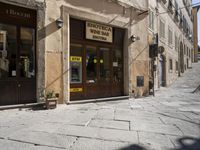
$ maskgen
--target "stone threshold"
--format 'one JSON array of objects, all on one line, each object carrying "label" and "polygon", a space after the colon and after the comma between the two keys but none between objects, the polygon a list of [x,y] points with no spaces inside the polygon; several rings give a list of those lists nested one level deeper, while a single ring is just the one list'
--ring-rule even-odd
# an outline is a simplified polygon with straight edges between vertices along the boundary
[{"label": "stone threshold", "polygon": [[30,108],[36,106],[42,106],[46,103],[44,102],[37,102],[39,103],[34,103],[22,104],[12,105],[8,105],[0,106],[0,110],[16,109],[26,108]]},{"label": "stone threshold", "polygon": [[79,100],[74,100],[67,103],[68,104],[77,104],[92,103],[104,102],[108,101],[123,100],[125,100],[126,98],[126,100],[130,98],[130,96],[119,96],[115,97],[111,97],[103,98],[93,99]]}]

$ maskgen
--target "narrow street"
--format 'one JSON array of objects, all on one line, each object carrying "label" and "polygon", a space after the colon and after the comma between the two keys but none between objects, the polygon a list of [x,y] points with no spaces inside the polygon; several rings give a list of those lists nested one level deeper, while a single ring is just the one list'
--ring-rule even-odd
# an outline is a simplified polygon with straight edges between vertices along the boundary
[{"label": "narrow street", "polygon": [[105,102],[68,105],[61,105],[56,109],[51,110],[25,109],[20,110],[16,109],[0,111],[0,150],[59,150],[63,149],[80,150],[110,150],[114,149],[123,150],[153,150],[170,150],[174,149],[179,150],[188,150],[192,149],[196,150],[200,150],[200,92],[198,89],[194,94],[193,92],[200,84],[200,63],[196,63],[189,69],[171,86],[167,88],[163,88],[155,93],[155,97],[152,96],[144,98]]}]

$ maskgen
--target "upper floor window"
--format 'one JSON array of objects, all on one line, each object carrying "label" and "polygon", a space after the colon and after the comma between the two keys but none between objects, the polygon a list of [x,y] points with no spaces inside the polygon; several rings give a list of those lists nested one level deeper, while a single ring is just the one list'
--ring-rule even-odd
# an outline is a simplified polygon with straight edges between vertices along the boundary
[{"label": "upper floor window", "polygon": [[149,10],[149,28],[152,30],[154,30],[154,17],[155,19],[154,13],[150,8]]},{"label": "upper floor window", "polygon": [[169,45],[172,45],[173,43],[173,37],[172,34],[173,36],[172,31],[169,26],[168,31],[168,41]]},{"label": "upper floor window", "polygon": [[175,50],[178,51],[178,38],[175,34]]},{"label": "upper floor window", "polygon": [[160,21],[160,37],[165,38],[165,22],[161,20]]},{"label": "upper floor window", "polygon": [[171,72],[173,69],[173,63],[172,59],[169,59],[169,71]]},{"label": "upper floor window", "polygon": [[176,61],[176,71],[178,71],[178,61]]}]

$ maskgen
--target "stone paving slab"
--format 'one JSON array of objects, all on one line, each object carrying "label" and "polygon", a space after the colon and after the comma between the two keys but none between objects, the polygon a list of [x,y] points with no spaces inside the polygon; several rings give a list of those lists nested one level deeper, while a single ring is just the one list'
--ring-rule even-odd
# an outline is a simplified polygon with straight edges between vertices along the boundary
[{"label": "stone paving slab", "polygon": [[193,126],[195,125],[191,126],[190,126],[186,124],[181,124],[183,125],[179,124],[177,125],[176,125],[183,133],[186,137],[187,136],[198,137],[196,138],[200,137],[200,126]]},{"label": "stone paving slab", "polygon": [[160,118],[164,123],[164,124],[179,125],[191,126],[198,127],[199,125],[199,123],[195,120],[189,120],[179,119],[167,117],[160,117]]},{"label": "stone paving slab", "polygon": [[31,144],[14,141],[1,139],[0,140],[0,149],[3,150],[62,150],[58,148],[54,148],[46,146],[39,146]]},{"label": "stone paving slab", "polygon": [[159,133],[163,134],[178,135],[183,135],[183,134],[177,127],[173,125],[158,124],[154,123],[156,124],[149,124],[151,123],[147,124],[148,123],[144,124],[140,124],[139,122],[139,124],[136,122],[131,122],[131,130],[136,131],[142,131],[146,132]]},{"label": "stone paving slab", "polygon": [[157,115],[149,115],[149,117],[145,116],[139,116],[135,115],[137,116],[132,116],[128,114],[126,115],[117,115],[115,116],[115,120],[128,121],[136,122],[141,123],[161,123],[163,122],[159,119],[160,118],[155,116]]},{"label": "stone paving slab", "polygon": [[95,150],[93,149],[98,150],[120,150],[122,148],[127,147],[131,144],[129,143],[123,142],[107,141],[103,140],[99,140],[87,138],[78,138],[76,142],[74,144],[70,149],[71,150]]},{"label": "stone paving slab", "polygon": [[37,145],[46,146],[51,147],[64,149],[62,148],[69,148],[72,144],[73,146],[73,142],[77,140],[75,139],[77,138],[64,135],[55,134],[43,132],[35,132],[31,131],[27,132],[27,130],[22,130],[24,131],[17,132],[14,134],[8,137],[8,139],[12,140],[19,141],[26,143],[36,144]]},{"label": "stone paving slab", "polygon": [[129,122],[124,121],[108,120],[104,120],[95,119],[91,120],[91,121],[88,126],[92,127],[107,128],[114,129],[125,130],[129,130],[130,125]]},{"label": "stone paving slab", "polygon": [[105,109],[99,109],[97,112],[96,116],[93,118],[102,119],[114,119],[114,111],[116,111],[112,108],[107,109],[109,108]]},{"label": "stone paving slab", "polygon": [[62,134],[72,136],[84,137],[98,139],[109,140],[113,141],[126,142],[131,142],[138,143],[138,141],[137,132],[135,131],[116,130],[112,129],[108,129],[93,127],[74,126],[72,125],[64,125],[64,126],[58,129],[58,131],[56,131],[56,134]]},{"label": "stone paving slab", "polygon": [[146,132],[138,132],[139,136],[139,143],[140,143],[144,145],[147,147],[149,148],[147,149],[163,150],[165,149],[174,148],[174,145],[173,144],[167,136],[163,134],[159,134]]}]

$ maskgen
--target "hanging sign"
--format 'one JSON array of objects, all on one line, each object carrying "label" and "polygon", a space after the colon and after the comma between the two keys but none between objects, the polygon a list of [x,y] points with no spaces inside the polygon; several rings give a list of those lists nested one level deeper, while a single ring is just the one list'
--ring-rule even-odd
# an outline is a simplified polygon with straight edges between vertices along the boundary
[{"label": "hanging sign", "polygon": [[112,27],[108,26],[95,23],[91,22],[86,22],[86,39],[94,40],[99,41],[112,43],[113,39],[113,31]]}]

